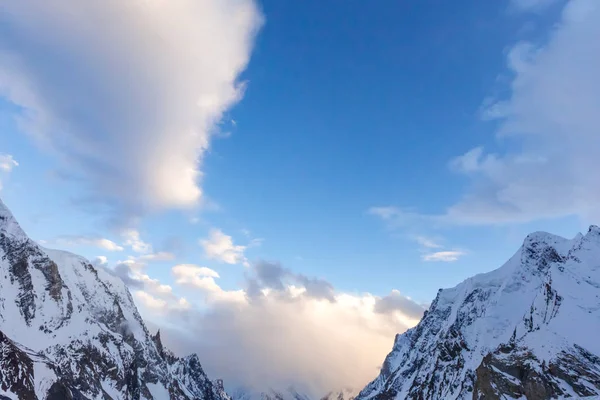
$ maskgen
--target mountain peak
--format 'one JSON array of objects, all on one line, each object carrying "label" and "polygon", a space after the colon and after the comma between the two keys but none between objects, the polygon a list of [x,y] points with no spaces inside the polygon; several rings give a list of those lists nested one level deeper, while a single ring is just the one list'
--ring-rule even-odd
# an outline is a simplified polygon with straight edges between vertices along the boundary
[{"label": "mountain peak", "polygon": [[359,394],[358,400],[390,398],[454,399],[477,398],[556,398],[600,395],[600,346],[592,332],[600,331],[600,270],[597,266],[600,259],[600,229],[593,225],[585,236],[579,235],[571,240],[544,232],[534,232],[526,237],[520,250],[499,269],[468,279],[454,288],[442,290],[417,326],[397,337],[392,350],[386,358],[380,375]]},{"label": "mountain peak", "polygon": [[10,210],[6,206],[0,198],[0,232],[10,237],[25,238],[27,237],[14,217]]},{"label": "mountain peak", "polygon": [[590,225],[590,226],[586,235],[585,236],[585,237],[590,238],[600,238],[600,227],[596,225]]},{"label": "mountain peak", "polygon": [[163,346],[159,332],[153,337],[148,331],[123,280],[102,269],[96,269],[87,259],[65,252],[42,248],[27,237],[8,208],[0,200],[0,399],[26,398],[31,399],[113,399],[165,400],[171,398],[186,400],[196,399],[229,400],[229,396],[213,385],[204,372],[197,357],[177,358]]}]

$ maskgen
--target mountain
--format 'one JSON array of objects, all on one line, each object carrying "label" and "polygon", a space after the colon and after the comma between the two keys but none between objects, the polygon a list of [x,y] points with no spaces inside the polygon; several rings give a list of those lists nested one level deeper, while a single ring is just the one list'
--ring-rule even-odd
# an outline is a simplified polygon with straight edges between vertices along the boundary
[{"label": "mountain", "polygon": [[28,238],[5,205],[0,200],[0,400],[65,400],[107,400],[112,399],[145,400],[231,400],[223,389],[222,381],[213,382],[206,376],[196,355],[178,358],[162,345],[160,334],[150,335],[124,282],[103,269],[94,267],[85,259],[67,252],[45,249]]},{"label": "mountain", "polygon": [[379,376],[360,392],[356,400],[419,399],[519,399],[580,398],[600,394],[600,228],[593,225],[585,236],[581,235],[569,240],[546,233],[534,233],[528,236],[519,250],[507,263],[495,271],[470,278],[452,289],[439,290],[436,298],[417,326],[396,337],[393,348],[385,360]]},{"label": "mountain", "polygon": [[241,388],[238,389],[232,392],[231,396],[232,400],[310,400],[354,400],[357,393],[357,391],[350,389],[345,389],[338,391],[332,391],[321,397],[314,397],[298,391],[292,387],[284,391],[278,390],[272,390],[265,392],[257,393],[253,391]]}]

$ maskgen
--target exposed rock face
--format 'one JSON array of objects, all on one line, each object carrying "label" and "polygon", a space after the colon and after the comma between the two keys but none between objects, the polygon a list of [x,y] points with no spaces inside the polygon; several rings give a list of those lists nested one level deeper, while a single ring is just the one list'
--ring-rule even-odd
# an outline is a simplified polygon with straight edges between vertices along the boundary
[{"label": "exposed rock face", "polygon": [[523,398],[532,399],[575,398],[600,395],[600,342],[597,338],[600,331],[600,228],[592,226],[587,234],[568,240],[545,233],[535,233],[528,236],[520,250],[501,269],[471,278],[452,289],[441,290],[419,324],[396,338],[393,349],[386,359],[378,377],[357,396],[357,400],[420,399],[490,399]]},{"label": "exposed rock face", "polygon": [[159,334],[151,336],[143,322],[124,283],[104,270],[95,268],[86,260],[70,253],[42,248],[27,237],[6,207],[0,201],[0,399],[39,400],[145,399],[212,400],[230,400],[222,387],[215,384],[206,376],[196,355],[183,358],[176,357],[162,345]]}]

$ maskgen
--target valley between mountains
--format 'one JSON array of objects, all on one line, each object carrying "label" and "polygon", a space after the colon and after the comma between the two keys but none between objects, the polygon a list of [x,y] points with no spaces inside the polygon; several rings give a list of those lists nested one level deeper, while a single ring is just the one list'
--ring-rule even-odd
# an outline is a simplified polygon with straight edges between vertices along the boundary
[{"label": "valley between mountains", "polygon": [[[567,239],[541,232],[529,234],[516,254],[497,270],[468,279],[454,288],[441,290],[417,326],[397,336],[378,376],[362,390],[333,388],[323,399],[332,400],[451,399],[522,399],[593,398],[600,394],[600,228],[593,225],[586,234]],[[286,392],[254,393],[241,390],[227,394],[224,382],[206,374],[197,355],[178,357],[163,345],[160,333],[150,333],[141,317],[125,284],[117,277],[77,255],[42,247],[27,236],[8,209],[0,201],[0,400],[110,400],[193,400],[249,400],[259,397],[265,400],[315,400],[292,389]]]}]

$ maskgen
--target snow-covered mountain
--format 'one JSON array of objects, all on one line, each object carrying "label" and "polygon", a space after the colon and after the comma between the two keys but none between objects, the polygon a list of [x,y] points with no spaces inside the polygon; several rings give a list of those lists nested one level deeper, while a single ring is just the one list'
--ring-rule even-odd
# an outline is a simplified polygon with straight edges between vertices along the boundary
[{"label": "snow-covered mountain", "polygon": [[293,387],[283,391],[279,390],[271,390],[267,392],[259,392],[259,393],[246,389],[240,388],[231,392],[231,396],[232,400],[354,400],[355,396],[357,395],[358,391],[349,388],[338,391],[332,391],[320,397],[310,396],[297,390]]},{"label": "snow-covered mountain", "polygon": [[569,240],[546,233],[534,233],[528,236],[519,250],[507,263],[497,270],[468,279],[454,288],[439,291],[436,298],[417,326],[396,337],[394,347],[385,360],[379,376],[358,395],[357,400],[422,399],[520,399],[579,398],[600,395],[600,228],[592,225],[586,235]]},{"label": "snow-covered mountain", "polygon": [[222,382],[212,382],[205,374],[196,355],[178,359],[161,344],[160,334],[150,335],[136,308],[130,293],[122,281],[101,268],[95,268],[85,259],[70,253],[43,248],[27,237],[5,205],[0,200],[0,400],[65,400],[128,399],[230,400],[223,388]]}]

